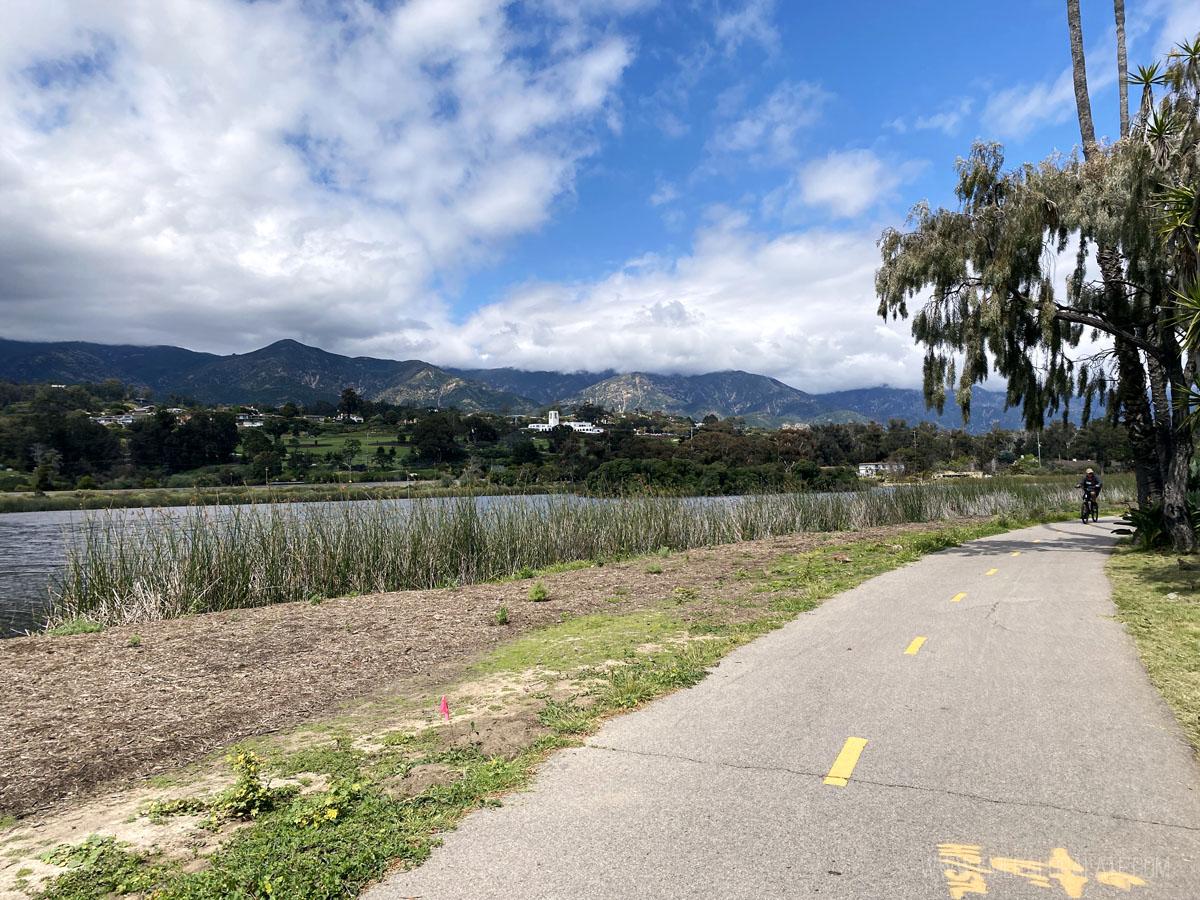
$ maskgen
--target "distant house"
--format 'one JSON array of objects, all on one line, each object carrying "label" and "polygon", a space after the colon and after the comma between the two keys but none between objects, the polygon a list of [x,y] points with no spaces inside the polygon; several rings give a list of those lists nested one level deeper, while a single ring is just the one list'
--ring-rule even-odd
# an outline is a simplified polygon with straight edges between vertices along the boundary
[{"label": "distant house", "polygon": [[529,430],[540,432],[548,432],[561,425],[568,427],[577,433],[588,434],[602,434],[605,430],[588,421],[576,422],[564,422],[560,420],[558,411],[554,410],[548,412],[548,423],[533,423],[527,426]]},{"label": "distant house", "polygon": [[903,474],[905,469],[904,464],[899,462],[883,461],[870,463],[860,463],[858,466],[858,475],[861,477],[880,477],[881,475],[896,474]]}]

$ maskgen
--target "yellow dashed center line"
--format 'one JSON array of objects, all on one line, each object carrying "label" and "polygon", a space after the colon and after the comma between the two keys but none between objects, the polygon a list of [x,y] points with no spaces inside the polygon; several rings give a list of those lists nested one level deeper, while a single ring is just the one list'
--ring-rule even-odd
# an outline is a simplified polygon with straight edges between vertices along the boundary
[{"label": "yellow dashed center line", "polygon": [[1022,551],[1015,551],[1011,553],[1011,557],[1016,557],[1020,555]]},{"label": "yellow dashed center line", "polygon": [[917,637],[913,639],[904,652],[905,655],[916,655],[920,648],[922,646],[926,639],[925,637]]},{"label": "yellow dashed center line", "polygon": [[993,575],[998,571],[996,568],[992,568],[985,573],[985,575],[989,575],[987,576]]},{"label": "yellow dashed center line", "polygon": [[855,737],[849,737],[824,780],[825,785],[845,786],[853,771],[861,754],[867,743],[867,739]]},{"label": "yellow dashed center line", "polygon": [[952,598],[950,602],[959,602],[968,595],[964,592],[965,593],[958,593]]},{"label": "yellow dashed center line", "polygon": [[1033,543],[1040,543],[1041,541],[1041,539],[1034,539]]}]

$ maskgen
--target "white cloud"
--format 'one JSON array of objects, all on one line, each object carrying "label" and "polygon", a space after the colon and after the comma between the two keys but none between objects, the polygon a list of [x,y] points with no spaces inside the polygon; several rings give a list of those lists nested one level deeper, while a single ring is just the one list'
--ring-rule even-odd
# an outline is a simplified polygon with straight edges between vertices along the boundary
[{"label": "white cloud", "polygon": [[[430,286],[494,258],[507,239],[544,225],[557,198],[572,190],[579,162],[595,151],[603,130],[621,119],[614,94],[632,50],[611,24],[593,28],[585,17],[546,20],[550,49],[528,50],[511,30],[502,0],[414,0],[382,11],[369,4],[235,3],[222,0],[131,0],[127,3],[80,4],[66,0],[13,0],[0,39],[0,126],[7,144],[0,161],[0,311],[6,337],[160,341],[171,335],[198,349],[248,349],[280,336],[294,336],[338,350],[367,339],[397,349],[428,345],[429,333],[418,323],[439,326],[447,313]],[[596,9],[634,8],[634,0],[597,0]]]},{"label": "white cloud", "polygon": [[898,117],[884,123],[884,127],[901,134],[906,133],[911,130],[938,130],[952,137],[975,104],[973,98],[959,98],[942,105],[939,112],[926,116],[918,116],[910,121],[904,117]]},{"label": "white cloud", "polygon": [[961,98],[948,104],[939,112],[929,116],[919,116],[914,122],[913,127],[917,130],[939,130],[950,136],[955,134],[963,120],[970,112],[974,101],[970,98]]},{"label": "white cloud", "polygon": [[718,16],[715,26],[716,37],[727,53],[737,52],[746,43],[756,43],[769,53],[776,53],[780,46],[780,36],[772,21],[775,5],[774,0],[747,0],[740,8]]},{"label": "white cloud", "polygon": [[921,379],[921,351],[913,345],[908,322],[884,322],[875,315],[874,272],[879,260],[875,232],[815,231],[769,237],[749,229],[744,216],[715,210],[711,223],[696,234],[691,253],[675,259],[649,257],[635,260],[594,283],[531,283],[515,290],[502,301],[480,309],[442,343],[433,355],[444,364],[468,364],[483,357],[492,365],[508,365],[530,369],[656,371],[688,374],[737,368],[776,377],[803,390],[820,391],[885,382],[918,387]]},{"label": "white cloud", "polygon": [[811,161],[803,166],[789,185],[767,198],[767,209],[786,218],[796,213],[798,205],[825,208],[835,216],[850,218],[860,215],[889,197],[897,187],[915,177],[922,165],[915,163],[897,164],[881,159],[872,150],[857,149],[830,153],[823,159]]},{"label": "white cloud", "polygon": [[[1031,85],[1023,84],[991,94],[982,113],[981,128],[985,137],[1014,138],[1024,137],[1041,125],[1062,123],[1075,114],[1075,102],[1072,74],[1069,68],[1062,71],[1055,80]],[[1089,70],[1089,92],[1111,81],[1103,75],[1104,69],[1094,74]]]},{"label": "white cloud", "polygon": [[815,123],[820,117],[824,106],[832,96],[813,83],[787,81],[782,83],[761,103],[736,120],[720,128],[709,141],[708,150],[717,155],[732,154],[746,155],[755,164],[779,163],[794,158],[796,151],[795,143],[799,132]]},{"label": "white cloud", "polygon": [[652,206],[660,206],[671,203],[680,197],[681,193],[678,187],[673,182],[660,180],[655,190],[650,196],[649,201]]}]

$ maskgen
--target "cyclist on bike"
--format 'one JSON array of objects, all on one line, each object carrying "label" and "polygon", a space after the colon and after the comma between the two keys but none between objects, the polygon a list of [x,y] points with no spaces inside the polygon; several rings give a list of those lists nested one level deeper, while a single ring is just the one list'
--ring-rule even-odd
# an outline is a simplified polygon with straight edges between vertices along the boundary
[{"label": "cyclist on bike", "polygon": [[[1093,509],[1098,509],[1098,498],[1099,494],[1102,489],[1102,482],[1091,467],[1087,468],[1084,476],[1077,487],[1084,491],[1087,497],[1094,506]],[[1096,515],[1093,511],[1093,517]]]}]

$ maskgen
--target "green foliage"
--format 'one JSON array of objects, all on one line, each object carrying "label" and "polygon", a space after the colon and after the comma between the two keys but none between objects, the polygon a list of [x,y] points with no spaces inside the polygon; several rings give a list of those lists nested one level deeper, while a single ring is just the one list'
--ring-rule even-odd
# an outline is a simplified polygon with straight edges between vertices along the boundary
[{"label": "green foliage", "polygon": [[235,784],[218,799],[214,808],[235,818],[244,819],[253,819],[274,808],[277,798],[261,780],[260,771],[263,760],[252,751],[240,750],[227,755],[226,760],[237,776]]},{"label": "green foliage", "polygon": [[508,624],[509,620],[509,613],[507,607],[501,604],[496,611],[494,618],[495,624],[499,626]]},{"label": "green foliage", "polygon": [[153,857],[128,851],[111,836],[91,835],[78,845],[59,845],[42,855],[41,859],[51,864],[68,868],[40,896],[40,900],[103,900],[113,894],[124,895],[149,891],[173,874],[174,868],[153,862]]},{"label": "green foliage", "polygon": [[528,589],[527,600],[534,602],[539,602],[549,600],[549,592],[544,583],[539,580]]},{"label": "green foliage", "polygon": [[644,571],[648,574],[662,574],[664,570],[661,564],[655,563],[651,563],[646,566]]},{"label": "green foliage", "polygon": [[94,633],[104,630],[104,626],[96,622],[81,618],[71,619],[52,629],[48,633],[54,636],[65,636]]}]

